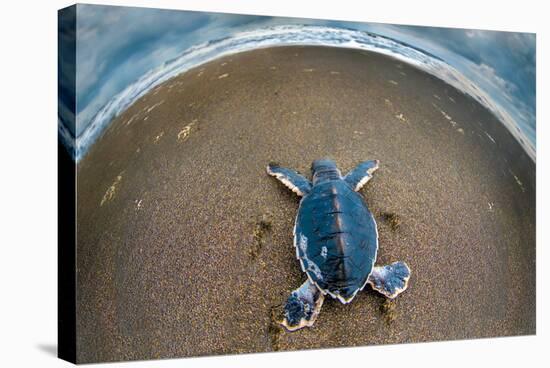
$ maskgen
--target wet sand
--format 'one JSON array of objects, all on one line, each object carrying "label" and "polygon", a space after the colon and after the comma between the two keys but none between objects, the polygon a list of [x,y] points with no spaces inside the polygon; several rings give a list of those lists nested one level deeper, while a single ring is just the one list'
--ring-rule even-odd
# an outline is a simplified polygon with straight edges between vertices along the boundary
[{"label": "wet sand", "polygon": [[[286,47],[257,50],[220,59],[188,72],[157,87],[119,116],[90,150],[78,167],[77,332],[77,356],[79,362],[158,358],[474,338],[535,334],[535,166],[508,131],[480,104],[437,79],[394,59],[362,51],[312,47]],[[378,223],[380,242],[377,264],[405,260],[413,270],[408,290],[390,304],[368,288],[347,306],[328,298],[314,327],[290,333],[274,324],[289,293],[306,279],[294,255],[292,229],[300,199],[264,172],[267,162],[275,161],[309,175],[310,162],[321,157],[332,157],[344,173],[364,159],[380,159],[380,169],[362,191]]]}]

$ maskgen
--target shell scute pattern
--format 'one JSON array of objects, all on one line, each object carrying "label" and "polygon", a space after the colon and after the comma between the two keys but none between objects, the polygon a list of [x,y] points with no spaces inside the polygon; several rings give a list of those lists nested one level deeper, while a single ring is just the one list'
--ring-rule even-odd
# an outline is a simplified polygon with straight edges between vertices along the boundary
[{"label": "shell scute pattern", "polygon": [[[340,295],[347,299],[352,297],[365,283],[372,270],[373,265],[377,250],[378,242],[375,222],[362,197],[343,181],[332,181],[323,185],[315,187],[301,202],[296,224],[296,243],[298,247],[298,255],[305,271],[312,280],[325,292]],[[307,238],[307,247],[300,247],[302,237]]]}]

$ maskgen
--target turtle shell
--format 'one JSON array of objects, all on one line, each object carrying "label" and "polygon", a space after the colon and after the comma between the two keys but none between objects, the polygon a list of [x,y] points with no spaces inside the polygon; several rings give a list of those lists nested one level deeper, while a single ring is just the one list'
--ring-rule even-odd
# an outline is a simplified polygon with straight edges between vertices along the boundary
[{"label": "turtle shell", "polygon": [[315,186],[301,201],[296,220],[294,232],[294,244],[296,248],[297,257],[300,261],[302,269],[323,293],[328,294],[344,303],[350,302],[359,290],[363,288],[373,268],[378,248],[378,237],[376,223],[372,214],[369,210],[362,195],[354,191],[349,184],[342,180],[333,180]]}]

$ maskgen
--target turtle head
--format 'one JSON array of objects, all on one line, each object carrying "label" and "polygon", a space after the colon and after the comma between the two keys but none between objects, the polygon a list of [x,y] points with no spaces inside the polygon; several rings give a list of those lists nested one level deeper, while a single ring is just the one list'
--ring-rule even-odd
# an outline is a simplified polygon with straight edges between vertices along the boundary
[{"label": "turtle head", "polygon": [[336,164],[333,160],[327,159],[320,159],[313,161],[311,169],[313,176],[313,184],[319,183],[324,181],[336,179],[341,178],[341,171],[337,168]]}]

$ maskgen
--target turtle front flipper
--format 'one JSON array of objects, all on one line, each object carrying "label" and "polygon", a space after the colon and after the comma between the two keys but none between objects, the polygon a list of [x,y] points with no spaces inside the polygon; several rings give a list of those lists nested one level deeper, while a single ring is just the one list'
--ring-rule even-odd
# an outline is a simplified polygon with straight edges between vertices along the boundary
[{"label": "turtle front flipper", "polygon": [[284,309],[284,318],[281,323],[288,331],[294,331],[306,327],[311,327],[314,323],[319,313],[324,300],[324,295],[309,279],[297,289],[293,291],[287,300]]},{"label": "turtle front flipper", "polygon": [[295,171],[290,169],[281,167],[274,163],[270,163],[267,167],[267,173],[270,175],[275,177],[295,193],[300,196],[305,196],[311,189],[311,182],[307,179]]},{"label": "turtle front flipper", "polygon": [[370,160],[362,162],[358,165],[345,176],[344,179],[355,191],[359,191],[372,177],[373,172],[378,169],[379,161],[377,160]]},{"label": "turtle front flipper", "polygon": [[393,299],[402,292],[406,290],[410,276],[410,269],[405,262],[398,261],[388,265],[382,266],[374,267],[368,279],[368,282],[374,290],[379,292],[388,298]]}]

